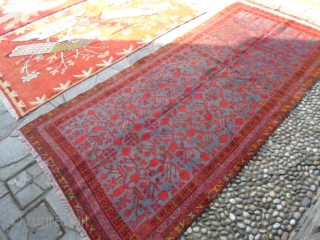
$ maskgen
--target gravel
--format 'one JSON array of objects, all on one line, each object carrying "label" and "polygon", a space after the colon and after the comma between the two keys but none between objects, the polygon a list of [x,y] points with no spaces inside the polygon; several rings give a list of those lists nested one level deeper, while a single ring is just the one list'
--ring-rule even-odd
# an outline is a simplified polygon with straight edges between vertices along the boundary
[{"label": "gravel", "polygon": [[180,240],[193,239],[223,239],[228,240],[237,239],[260,239],[264,240],[275,239],[287,239],[306,211],[311,205],[314,197],[319,187],[320,175],[320,82],[319,80],[304,97],[296,107],[290,111],[289,115],[264,144],[248,164],[228,185],[203,213],[182,236]]}]

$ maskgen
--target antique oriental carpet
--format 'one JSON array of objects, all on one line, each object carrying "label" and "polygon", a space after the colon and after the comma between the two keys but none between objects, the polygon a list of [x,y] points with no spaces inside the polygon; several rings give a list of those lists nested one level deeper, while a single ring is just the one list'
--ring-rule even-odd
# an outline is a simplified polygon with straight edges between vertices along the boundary
[{"label": "antique oriental carpet", "polygon": [[0,98],[7,100],[7,105],[14,109],[13,115],[17,118],[22,116],[76,84],[132,53],[165,33],[199,15],[198,11],[172,0],[91,0],[80,3],[33,23],[17,29],[0,38]]},{"label": "antique oriental carpet", "polygon": [[320,74],[320,32],[304,25],[240,3],[236,3],[179,39],[140,61],[130,68],[65,104],[35,120],[21,129],[24,138],[28,140],[30,149],[38,154],[38,159],[61,190],[72,211],[73,219],[79,220],[90,239],[175,239],[184,231],[249,160]]},{"label": "antique oriental carpet", "polygon": [[0,0],[0,35],[1,35],[38,19],[44,17],[60,10],[68,7],[85,0]]}]

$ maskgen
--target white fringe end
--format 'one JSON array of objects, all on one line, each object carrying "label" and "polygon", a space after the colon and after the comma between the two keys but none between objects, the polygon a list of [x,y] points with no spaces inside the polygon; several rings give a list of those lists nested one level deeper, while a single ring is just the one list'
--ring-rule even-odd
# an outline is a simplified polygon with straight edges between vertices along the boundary
[{"label": "white fringe end", "polygon": [[79,219],[78,219],[64,194],[60,187],[56,181],[53,175],[49,169],[47,164],[35,150],[33,147],[24,136],[21,132],[20,130],[15,130],[20,139],[28,149],[30,153],[34,156],[36,160],[45,173],[53,187],[55,191],[59,197],[63,205],[66,209],[68,214],[69,214],[71,221],[74,225],[75,226],[75,230],[79,232],[83,240],[90,240],[89,236],[88,236],[86,231],[83,227]]}]

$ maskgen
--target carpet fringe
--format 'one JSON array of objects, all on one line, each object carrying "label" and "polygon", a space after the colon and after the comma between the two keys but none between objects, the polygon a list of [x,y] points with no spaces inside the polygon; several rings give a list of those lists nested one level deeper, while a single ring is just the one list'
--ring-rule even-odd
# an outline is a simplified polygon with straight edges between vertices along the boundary
[{"label": "carpet fringe", "polygon": [[78,231],[83,240],[90,240],[90,239],[86,231],[83,227],[80,221],[76,216],[73,211],[73,210],[63,192],[56,181],[47,164],[36,151],[33,147],[24,136],[20,130],[15,130],[15,131],[19,137],[20,140],[22,141],[29,151],[35,158],[37,162],[45,173],[53,187],[58,196],[66,210],[71,220],[75,227],[75,230]]},{"label": "carpet fringe", "polygon": [[6,97],[2,92],[1,90],[0,92],[0,100],[1,100],[8,111],[12,116],[13,118],[17,120],[19,117],[15,110],[14,109],[9,101]]}]

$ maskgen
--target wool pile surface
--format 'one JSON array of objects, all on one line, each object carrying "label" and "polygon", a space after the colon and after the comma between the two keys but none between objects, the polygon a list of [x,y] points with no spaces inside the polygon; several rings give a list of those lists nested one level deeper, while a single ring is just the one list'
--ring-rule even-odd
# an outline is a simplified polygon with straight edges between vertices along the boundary
[{"label": "wool pile surface", "polygon": [[[77,4],[10,32],[4,36],[0,37],[0,96],[12,110],[12,114],[17,118],[21,117],[78,83],[84,80],[125,57],[176,27],[200,15],[200,13],[196,10],[172,0],[121,0],[117,1],[113,0],[90,0]],[[39,6],[44,6],[46,2],[41,2]],[[58,3],[58,1],[51,1],[51,3]]]},{"label": "wool pile surface", "polygon": [[179,39],[138,62],[131,68],[102,83],[71,101],[40,117],[21,129],[23,136],[38,155],[38,159],[65,198],[74,217],[80,220],[85,235],[92,239],[175,239],[186,229],[251,158],[267,138],[282,121],[290,109],[294,107],[320,74],[320,33],[315,29],[244,4],[237,3],[230,6],[206,22]]}]

